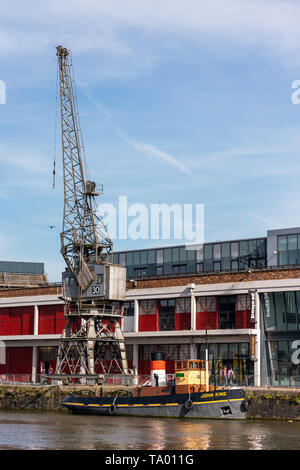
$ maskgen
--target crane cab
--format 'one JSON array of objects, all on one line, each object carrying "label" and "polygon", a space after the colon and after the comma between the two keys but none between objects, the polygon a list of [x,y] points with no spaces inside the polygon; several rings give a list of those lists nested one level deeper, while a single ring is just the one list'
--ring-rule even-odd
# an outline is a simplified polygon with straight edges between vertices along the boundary
[{"label": "crane cab", "polygon": [[[91,264],[87,265],[90,275],[91,280],[82,293],[82,299],[87,300],[96,300],[124,301],[126,297],[126,269],[122,266],[109,263],[101,263],[97,264]],[[76,302],[78,298],[78,284],[70,269],[67,268],[62,274],[62,279],[63,297],[68,300]]]}]

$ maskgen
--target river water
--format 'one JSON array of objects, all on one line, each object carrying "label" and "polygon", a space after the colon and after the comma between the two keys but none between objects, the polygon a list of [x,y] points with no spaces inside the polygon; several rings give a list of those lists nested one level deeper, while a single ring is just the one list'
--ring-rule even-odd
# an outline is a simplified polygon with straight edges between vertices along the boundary
[{"label": "river water", "polygon": [[164,419],[93,416],[76,415],[60,413],[41,413],[25,411],[0,411],[0,450],[6,449],[13,450],[101,450],[147,450],[268,450],[300,450],[300,422],[257,420],[232,421],[228,420],[196,420]]}]

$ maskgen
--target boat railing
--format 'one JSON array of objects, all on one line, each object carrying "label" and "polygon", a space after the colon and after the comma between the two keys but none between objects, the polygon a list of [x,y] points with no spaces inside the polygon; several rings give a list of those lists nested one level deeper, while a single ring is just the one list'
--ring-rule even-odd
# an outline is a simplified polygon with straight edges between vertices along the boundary
[{"label": "boat railing", "polygon": [[[15,385],[51,385],[55,384],[62,385],[95,385],[118,386],[147,386],[151,385],[151,377],[149,374],[145,375],[131,375],[113,374],[99,375],[97,380],[89,377],[75,376],[69,376],[65,375],[60,378],[52,376],[25,374],[0,374],[0,384]],[[272,376],[236,375],[231,381],[220,374],[210,375],[209,384],[218,387],[235,386],[250,387],[254,386],[280,388],[300,389],[300,375],[295,375],[291,376],[275,374]],[[174,376],[173,374],[167,374],[166,378],[167,384],[172,383]]]}]

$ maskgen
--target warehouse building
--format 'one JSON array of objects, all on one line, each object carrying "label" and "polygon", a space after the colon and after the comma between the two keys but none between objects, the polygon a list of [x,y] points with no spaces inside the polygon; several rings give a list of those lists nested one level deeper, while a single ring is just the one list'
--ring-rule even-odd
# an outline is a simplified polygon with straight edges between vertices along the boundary
[{"label": "warehouse building", "polygon": [[46,275],[44,272],[44,263],[24,262],[4,261],[0,261],[0,289],[14,288],[27,286],[30,287],[40,286],[48,284],[48,280]]},{"label": "warehouse building", "polygon": [[[265,238],[208,243],[197,247],[178,246],[115,253],[114,262],[127,266],[126,316],[121,319],[130,367],[140,375],[147,376],[150,372],[150,353],[155,350],[165,350],[167,361],[167,373],[174,373],[174,360],[194,358],[204,359],[208,348],[211,373],[221,380],[221,372],[225,366],[234,368],[236,383],[251,385],[300,386],[300,228],[270,230]],[[36,381],[43,367],[55,369],[57,346],[65,321],[60,286],[43,285],[38,287],[0,290],[0,339],[5,350],[5,357],[0,365],[0,374],[29,376]]]}]

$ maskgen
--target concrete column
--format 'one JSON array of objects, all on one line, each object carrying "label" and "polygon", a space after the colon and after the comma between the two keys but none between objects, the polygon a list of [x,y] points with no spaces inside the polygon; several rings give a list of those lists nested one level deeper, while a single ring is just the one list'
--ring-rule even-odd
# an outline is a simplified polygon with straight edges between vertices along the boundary
[{"label": "concrete column", "polygon": [[257,291],[255,293],[255,320],[256,336],[255,353],[254,374],[255,378],[254,385],[258,387],[260,386],[261,382],[261,336],[260,313],[260,308],[259,295]]},{"label": "concrete column", "polygon": [[134,332],[138,332],[139,330],[139,303],[137,299],[134,299]]},{"label": "concrete column", "polygon": [[133,370],[138,376],[138,362],[139,358],[138,356],[139,346],[138,344],[134,344],[133,347]]},{"label": "concrete column", "polygon": [[35,383],[36,383],[37,379],[37,346],[33,346],[32,355],[32,382]]},{"label": "concrete column", "polygon": [[190,287],[190,291],[191,307],[191,330],[196,330],[196,298],[194,294],[194,289],[195,285],[191,283]]},{"label": "concrete column", "polygon": [[196,344],[195,344],[191,342],[190,341],[189,348],[189,359],[197,359],[197,351]]},{"label": "concrete column", "polygon": [[34,307],[34,322],[33,333],[34,335],[38,335],[39,323],[39,310],[38,305],[35,304]]}]

